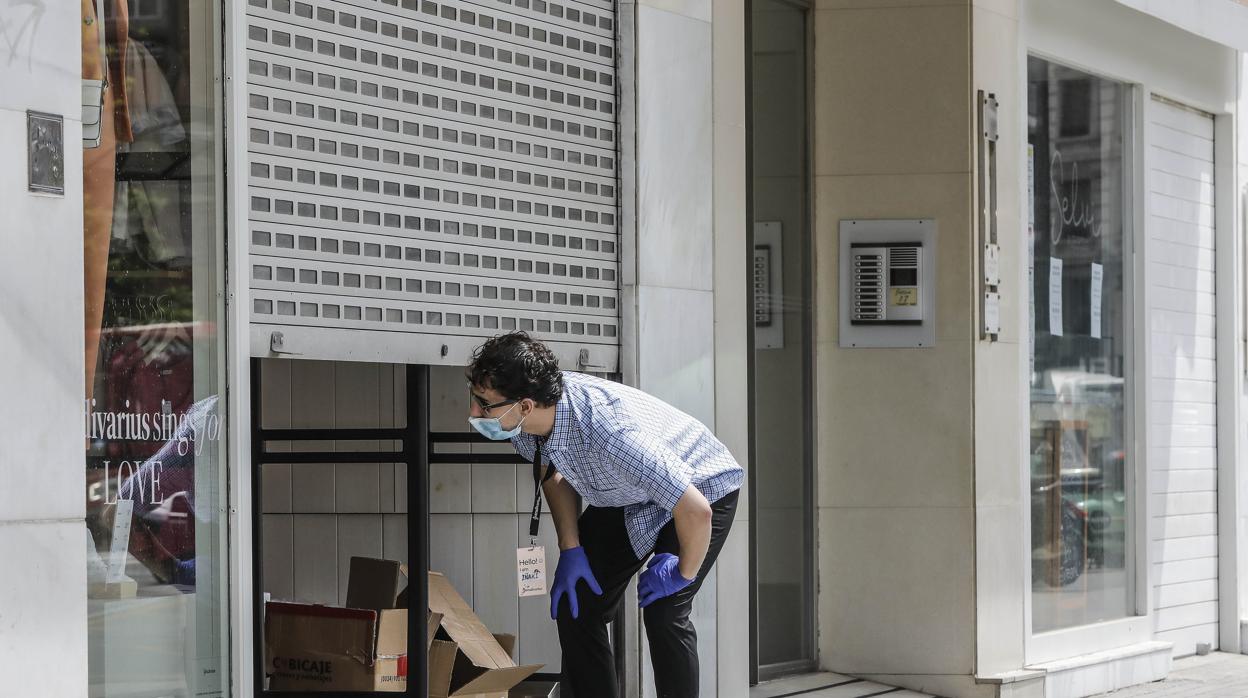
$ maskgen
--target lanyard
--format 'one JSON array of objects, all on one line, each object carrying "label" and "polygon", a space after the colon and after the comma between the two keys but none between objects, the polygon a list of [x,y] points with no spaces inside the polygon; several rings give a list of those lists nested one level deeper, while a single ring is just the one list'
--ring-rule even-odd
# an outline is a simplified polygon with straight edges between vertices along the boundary
[{"label": "lanyard", "polygon": [[536,545],[536,539],[539,529],[542,510],[541,485],[552,477],[555,470],[553,465],[546,468],[546,472],[542,474],[542,445],[544,441],[544,437],[535,437],[536,443],[533,464],[533,477],[535,490],[529,529],[531,544]]}]

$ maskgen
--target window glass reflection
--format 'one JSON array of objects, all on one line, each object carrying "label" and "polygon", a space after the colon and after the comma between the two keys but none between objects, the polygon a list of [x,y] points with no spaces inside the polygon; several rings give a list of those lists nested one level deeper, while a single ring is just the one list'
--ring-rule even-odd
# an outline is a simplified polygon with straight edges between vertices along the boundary
[{"label": "window glass reflection", "polygon": [[1123,85],[1033,57],[1029,59],[1029,158],[1032,300],[1030,485],[1032,545],[1033,632],[1041,632],[1125,617],[1132,607],[1129,452],[1127,446],[1128,362],[1130,346],[1124,248],[1131,214],[1124,160],[1129,90]]},{"label": "window glass reflection", "polygon": [[218,62],[214,3],[131,0],[81,0],[84,86],[108,80],[102,93],[98,136],[83,142],[84,194],[85,399],[83,420],[86,474],[89,688],[90,696],[224,696],[228,692],[225,575],[222,374],[218,321],[221,305],[216,90],[212,77]]}]

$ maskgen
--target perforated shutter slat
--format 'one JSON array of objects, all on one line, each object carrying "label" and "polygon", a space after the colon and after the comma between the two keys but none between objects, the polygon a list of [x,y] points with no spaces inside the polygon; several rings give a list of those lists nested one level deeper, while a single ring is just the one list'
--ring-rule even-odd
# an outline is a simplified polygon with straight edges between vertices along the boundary
[{"label": "perforated shutter slat", "polygon": [[252,326],[315,328],[324,348],[350,341],[351,329],[484,338],[508,329],[527,329],[545,340],[571,348],[598,347],[598,370],[615,370],[619,337],[619,245],[617,227],[615,17],[611,1],[494,0],[435,2],[407,0],[250,0],[248,10],[248,117]]}]

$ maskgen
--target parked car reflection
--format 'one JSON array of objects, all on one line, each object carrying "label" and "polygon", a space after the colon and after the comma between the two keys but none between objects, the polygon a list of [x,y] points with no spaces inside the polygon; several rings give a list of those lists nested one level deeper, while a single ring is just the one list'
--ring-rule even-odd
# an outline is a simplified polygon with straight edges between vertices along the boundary
[{"label": "parked car reflection", "polygon": [[1077,582],[1088,569],[1121,568],[1125,566],[1126,472],[1125,440],[1119,426],[1123,407],[1123,378],[1101,373],[1066,369],[1046,371],[1040,384],[1032,389],[1032,444],[1030,456],[1030,474],[1033,584],[1062,588]]}]

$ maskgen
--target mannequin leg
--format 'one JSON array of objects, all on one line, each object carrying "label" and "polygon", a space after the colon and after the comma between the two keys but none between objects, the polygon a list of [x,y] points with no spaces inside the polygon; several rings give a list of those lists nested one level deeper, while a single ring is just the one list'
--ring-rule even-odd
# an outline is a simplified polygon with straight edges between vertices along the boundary
[{"label": "mannequin leg", "polygon": [[[83,150],[84,233],[85,393],[87,401],[92,398],[100,340],[115,194],[116,162],[116,138],[114,127],[113,110],[105,108],[102,115],[101,146]],[[105,104],[112,104],[111,88],[105,95]]]}]

